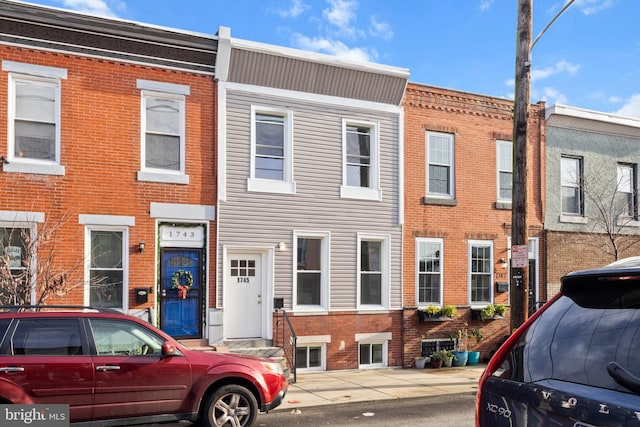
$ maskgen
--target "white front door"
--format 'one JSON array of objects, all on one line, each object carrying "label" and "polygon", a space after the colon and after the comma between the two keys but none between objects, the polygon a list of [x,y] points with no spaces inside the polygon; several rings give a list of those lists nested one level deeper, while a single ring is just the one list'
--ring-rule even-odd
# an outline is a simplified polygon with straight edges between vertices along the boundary
[{"label": "white front door", "polygon": [[224,291],[225,295],[225,330],[227,338],[250,338],[261,337],[262,329],[262,299],[263,288],[262,277],[261,256],[257,254],[230,254],[227,261],[227,274]]}]

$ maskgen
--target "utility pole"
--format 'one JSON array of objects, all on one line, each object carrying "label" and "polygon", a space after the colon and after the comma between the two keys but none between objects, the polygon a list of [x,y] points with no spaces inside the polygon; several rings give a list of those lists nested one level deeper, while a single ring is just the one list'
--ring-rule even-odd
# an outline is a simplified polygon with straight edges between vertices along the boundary
[{"label": "utility pole", "polygon": [[[529,293],[528,260],[527,192],[527,133],[530,97],[530,53],[532,37],[532,14],[533,0],[518,0],[517,43],[515,81],[515,96],[513,138],[513,176],[512,199],[511,250],[511,312],[510,329],[513,330],[525,322],[528,315],[528,297]],[[523,249],[525,257],[521,256]]]},{"label": "utility pole", "polygon": [[542,36],[563,12],[564,13],[575,0],[568,0],[563,7],[532,42],[532,18],[533,0],[518,0],[518,9],[517,40],[516,49],[515,94],[513,137],[513,177],[512,200],[511,249],[511,314],[510,329],[514,330],[527,319],[529,308],[528,234],[527,211],[527,184],[528,168],[527,164],[528,128],[528,122],[530,98],[531,51]]}]

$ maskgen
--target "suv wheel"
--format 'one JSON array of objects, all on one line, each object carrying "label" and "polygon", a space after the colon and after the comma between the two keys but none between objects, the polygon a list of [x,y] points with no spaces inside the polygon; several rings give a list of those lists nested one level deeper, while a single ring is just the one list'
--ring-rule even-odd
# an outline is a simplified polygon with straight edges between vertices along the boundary
[{"label": "suv wheel", "polygon": [[247,427],[252,425],[256,417],[258,410],[258,405],[255,396],[245,387],[238,385],[226,385],[217,390],[207,398],[203,407],[202,425],[206,427],[236,426]]}]

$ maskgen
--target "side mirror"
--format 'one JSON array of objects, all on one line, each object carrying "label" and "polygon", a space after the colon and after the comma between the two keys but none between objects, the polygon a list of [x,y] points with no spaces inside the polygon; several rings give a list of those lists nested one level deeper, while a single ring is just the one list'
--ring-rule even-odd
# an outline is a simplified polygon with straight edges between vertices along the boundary
[{"label": "side mirror", "polygon": [[165,341],[162,345],[162,357],[169,357],[174,356],[178,354],[178,352],[176,348],[173,344],[168,341]]}]

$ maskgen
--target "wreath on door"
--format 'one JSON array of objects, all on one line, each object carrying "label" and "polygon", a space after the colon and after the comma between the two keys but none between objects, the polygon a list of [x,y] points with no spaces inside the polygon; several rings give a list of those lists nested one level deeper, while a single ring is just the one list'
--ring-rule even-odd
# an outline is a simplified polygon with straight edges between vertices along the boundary
[{"label": "wreath on door", "polygon": [[186,299],[188,291],[193,284],[193,278],[192,274],[188,271],[184,270],[179,270],[174,272],[171,278],[172,289],[178,289],[178,298]]}]

